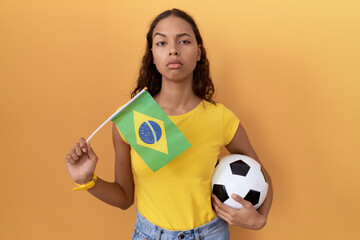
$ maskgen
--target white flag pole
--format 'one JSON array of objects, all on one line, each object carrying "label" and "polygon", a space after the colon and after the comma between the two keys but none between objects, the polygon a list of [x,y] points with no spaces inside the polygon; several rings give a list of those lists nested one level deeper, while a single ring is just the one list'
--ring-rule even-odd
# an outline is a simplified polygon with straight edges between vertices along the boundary
[{"label": "white flag pole", "polygon": [[134,101],[142,94],[146,91],[147,88],[145,88],[141,91],[129,101],[123,106],[113,114],[102,124],[94,131],[86,141],[87,143],[106,123],[110,121],[114,118],[124,109],[128,106]]}]

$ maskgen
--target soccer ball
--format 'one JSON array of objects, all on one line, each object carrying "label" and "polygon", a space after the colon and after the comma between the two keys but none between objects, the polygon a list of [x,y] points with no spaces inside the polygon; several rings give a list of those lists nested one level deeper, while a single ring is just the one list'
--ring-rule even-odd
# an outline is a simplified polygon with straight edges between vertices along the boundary
[{"label": "soccer ball", "polygon": [[212,193],[216,195],[220,201],[229,206],[237,209],[241,209],[242,205],[230,197],[234,193],[239,195],[246,200],[252,203],[253,206],[257,209],[261,206],[265,199],[268,189],[268,185],[259,163],[253,159],[247,156],[238,154],[230,154],[220,159],[219,162],[216,166],[212,181]]}]

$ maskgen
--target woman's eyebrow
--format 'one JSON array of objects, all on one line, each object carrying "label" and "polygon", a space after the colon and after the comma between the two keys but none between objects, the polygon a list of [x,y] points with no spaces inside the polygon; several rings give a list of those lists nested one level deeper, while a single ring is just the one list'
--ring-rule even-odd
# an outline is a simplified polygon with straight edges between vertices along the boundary
[{"label": "woman's eyebrow", "polygon": [[167,35],[157,32],[155,33],[153,38],[154,38],[158,35],[163,37],[167,37],[165,36]]},{"label": "woman's eyebrow", "polygon": [[[176,36],[177,38],[185,36],[187,36],[191,37],[191,35],[187,33],[180,33],[182,34],[177,34]],[[168,37],[164,34],[157,32],[155,33],[153,38],[154,38],[159,35],[160,36],[167,38],[165,37]]]},{"label": "woman's eyebrow", "polygon": [[182,34],[177,34],[178,39],[180,37],[187,36],[191,37],[191,35],[187,33],[180,33]]}]

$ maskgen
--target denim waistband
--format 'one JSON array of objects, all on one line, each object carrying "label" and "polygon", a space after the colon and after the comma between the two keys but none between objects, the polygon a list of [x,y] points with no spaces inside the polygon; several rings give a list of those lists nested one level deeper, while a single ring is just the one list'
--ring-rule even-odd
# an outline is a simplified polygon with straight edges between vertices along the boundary
[{"label": "denim waistband", "polygon": [[198,227],[192,229],[180,231],[176,231],[170,230],[165,229],[153,224],[140,214],[137,209],[137,218],[135,226],[134,228],[152,235],[154,235],[157,237],[154,239],[159,239],[163,238],[168,239],[189,239],[188,236],[194,236],[190,239],[199,239],[209,235],[211,235],[218,231],[224,231],[228,232],[228,224],[222,219],[218,217]]}]

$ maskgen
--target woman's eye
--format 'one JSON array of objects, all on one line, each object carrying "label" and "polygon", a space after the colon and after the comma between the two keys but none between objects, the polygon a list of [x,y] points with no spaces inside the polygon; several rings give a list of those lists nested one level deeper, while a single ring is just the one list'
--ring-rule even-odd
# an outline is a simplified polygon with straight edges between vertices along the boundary
[{"label": "woman's eye", "polygon": [[156,43],[157,46],[161,46],[165,45],[165,42],[160,42]]},{"label": "woman's eye", "polygon": [[181,40],[180,43],[185,44],[189,44],[190,42],[186,40]]}]

